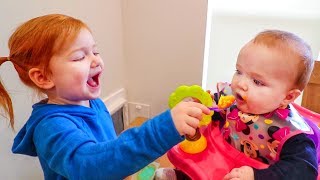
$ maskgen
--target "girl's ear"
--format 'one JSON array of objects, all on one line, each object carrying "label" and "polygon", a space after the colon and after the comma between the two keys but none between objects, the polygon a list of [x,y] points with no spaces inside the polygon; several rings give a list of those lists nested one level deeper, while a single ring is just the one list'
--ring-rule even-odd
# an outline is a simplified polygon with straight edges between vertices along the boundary
[{"label": "girl's ear", "polygon": [[31,68],[28,73],[30,78],[34,83],[36,85],[40,88],[43,89],[47,90],[53,88],[54,86],[54,85],[53,81],[50,80],[43,72],[43,71],[38,68]]},{"label": "girl's ear", "polygon": [[280,108],[285,108],[291,103],[299,96],[300,96],[301,92],[299,89],[292,89],[294,90],[290,90],[287,94],[285,98],[280,105]]}]

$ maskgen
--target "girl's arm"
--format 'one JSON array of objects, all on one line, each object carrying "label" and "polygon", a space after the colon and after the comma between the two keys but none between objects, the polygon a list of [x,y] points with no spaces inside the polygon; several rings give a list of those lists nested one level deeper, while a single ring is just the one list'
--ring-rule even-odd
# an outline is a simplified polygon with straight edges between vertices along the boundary
[{"label": "girl's arm", "polygon": [[44,160],[55,172],[69,179],[122,179],[136,172],[162,155],[173,146],[183,140],[177,131],[174,125],[169,110],[148,121],[141,126],[136,128],[129,129],[122,133],[117,139],[104,142],[98,142],[83,130],[70,120],[65,118],[56,117],[41,121],[35,130],[34,135],[34,140],[39,158]]}]

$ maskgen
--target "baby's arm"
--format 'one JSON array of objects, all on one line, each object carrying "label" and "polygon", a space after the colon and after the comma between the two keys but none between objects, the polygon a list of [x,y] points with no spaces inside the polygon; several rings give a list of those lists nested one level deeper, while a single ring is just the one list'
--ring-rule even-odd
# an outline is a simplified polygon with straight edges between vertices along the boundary
[{"label": "baby's arm", "polygon": [[261,180],[265,179],[284,180],[292,180],[309,179],[307,180],[317,179],[318,173],[317,152],[313,141],[304,134],[300,134],[290,138],[284,145],[280,155],[280,160],[276,163],[272,165],[268,168],[263,170],[259,170],[255,169],[254,170],[255,179]]},{"label": "baby's arm", "polygon": [[[253,178],[253,173],[255,180],[298,180],[304,179],[309,180],[313,180],[317,179],[318,173],[318,166],[316,157],[316,151],[314,143],[304,134],[299,134],[291,138],[285,143],[280,156],[280,160],[276,163],[270,166],[269,168],[260,170],[256,169],[251,170],[246,166],[239,168],[233,169],[230,173],[225,176],[225,179],[229,179],[236,178],[247,180]],[[252,176],[250,178],[248,174]]]}]

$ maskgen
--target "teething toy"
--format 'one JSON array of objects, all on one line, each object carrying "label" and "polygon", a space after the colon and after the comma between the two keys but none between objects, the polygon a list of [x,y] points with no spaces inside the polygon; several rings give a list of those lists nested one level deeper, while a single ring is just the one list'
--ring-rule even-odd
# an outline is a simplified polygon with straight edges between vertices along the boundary
[{"label": "teething toy", "polygon": [[[196,85],[188,86],[182,85],[184,86],[180,86],[170,95],[169,100],[169,107],[172,108],[178,103],[181,101],[196,101],[208,107],[212,107],[213,105],[213,101],[210,94],[203,90],[200,86]],[[207,146],[207,142],[205,137],[200,133],[199,128],[198,128],[195,135],[191,137],[186,135],[186,139],[182,142],[181,142],[179,146],[181,150],[187,153],[191,154],[195,154],[203,151]],[[203,114],[203,118],[200,122],[200,127],[208,125],[211,121],[211,116],[213,115],[213,111],[208,115]]]}]

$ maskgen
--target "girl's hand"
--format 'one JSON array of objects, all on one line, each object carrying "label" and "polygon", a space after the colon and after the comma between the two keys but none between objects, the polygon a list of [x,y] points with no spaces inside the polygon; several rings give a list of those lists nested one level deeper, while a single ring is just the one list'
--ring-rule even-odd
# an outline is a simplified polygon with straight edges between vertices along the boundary
[{"label": "girl's hand", "polygon": [[193,102],[184,102],[182,101],[172,108],[171,113],[172,118],[175,126],[180,135],[185,135],[194,136],[196,131],[196,129],[199,125],[199,122],[202,118],[202,114],[210,115],[210,110],[205,106],[199,103]]}]

